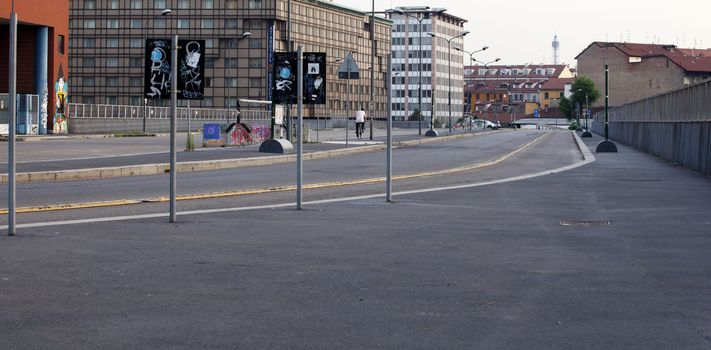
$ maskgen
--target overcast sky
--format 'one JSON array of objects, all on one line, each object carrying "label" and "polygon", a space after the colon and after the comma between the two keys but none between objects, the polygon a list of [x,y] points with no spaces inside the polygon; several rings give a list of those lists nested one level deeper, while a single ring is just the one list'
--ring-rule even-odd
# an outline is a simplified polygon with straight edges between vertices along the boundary
[{"label": "overcast sky", "polygon": [[[560,61],[575,67],[574,57],[594,41],[627,41],[631,42],[672,44],[682,47],[711,48],[711,29],[708,25],[708,16],[711,11],[711,0],[605,0],[583,1],[542,0],[536,1],[513,0],[503,1],[453,0],[416,1],[406,0],[375,0],[376,11],[401,6],[417,6],[444,7],[453,15],[467,19],[464,29],[472,31],[465,39],[465,50],[472,51],[483,46],[490,46],[489,50],[475,56],[478,60],[487,61],[500,57],[503,64],[552,63],[553,57],[551,44],[555,34],[560,42]],[[332,0],[336,3],[352,8],[370,12],[372,0]]]}]

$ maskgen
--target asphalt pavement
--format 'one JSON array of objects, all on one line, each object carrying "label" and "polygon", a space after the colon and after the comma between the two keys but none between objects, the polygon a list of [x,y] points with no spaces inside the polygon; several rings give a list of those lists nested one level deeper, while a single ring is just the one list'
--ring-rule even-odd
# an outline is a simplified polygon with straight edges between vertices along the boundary
[{"label": "asphalt pavement", "polygon": [[18,237],[0,239],[0,349],[117,349],[134,348],[173,349],[711,349],[711,219],[711,179],[618,144],[620,153],[595,155],[595,162],[561,172],[494,185],[399,194],[388,204],[381,197],[306,204],[306,210],[293,210],[293,206],[184,215],[175,225],[158,218],[27,228]]}]

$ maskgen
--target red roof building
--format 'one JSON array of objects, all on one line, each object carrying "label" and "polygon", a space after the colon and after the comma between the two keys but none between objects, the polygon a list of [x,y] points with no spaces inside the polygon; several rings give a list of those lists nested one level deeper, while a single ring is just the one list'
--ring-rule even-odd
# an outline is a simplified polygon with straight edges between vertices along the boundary
[{"label": "red roof building", "polygon": [[[610,105],[617,106],[658,94],[673,90],[711,78],[711,50],[680,49],[673,45],[627,43],[603,42],[593,42],[575,58],[578,60],[578,72],[580,76],[585,76],[593,80],[600,90],[604,92],[605,76],[605,65],[609,65],[609,85]],[[605,103],[603,98],[594,105],[599,106]]]}]

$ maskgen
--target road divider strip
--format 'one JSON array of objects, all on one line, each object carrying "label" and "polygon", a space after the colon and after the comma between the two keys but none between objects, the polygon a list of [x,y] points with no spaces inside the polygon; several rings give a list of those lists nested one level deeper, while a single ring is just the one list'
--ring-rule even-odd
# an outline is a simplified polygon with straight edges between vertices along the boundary
[{"label": "road divider strip", "polygon": [[[168,163],[136,165],[117,167],[109,167],[48,171],[17,173],[15,177],[17,184],[106,179],[120,177],[157,175],[170,174],[170,167]],[[208,160],[204,161],[180,162],[176,166],[178,173],[182,173],[198,171],[209,171],[245,167],[271,165],[292,162],[296,161],[296,154],[269,156],[234,159]],[[303,155],[305,160],[315,160],[324,159],[352,154],[371,152],[385,150],[386,144],[380,144],[324,151],[308,152]],[[394,147],[413,146],[458,139],[479,135],[475,133],[467,133],[440,137],[403,141],[393,143]],[[0,174],[0,184],[7,184],[8,178],[7,174]]]},{"label": "road divider strip", "polygon": [[[551,133],[547,132],[542,135],[493,160],[458,167],[439,170],[393,176],[393,181],[404,180],[415,178],[443,175],[460,172],[469,171],[496,165],[516,155],[537,143]],[[162,203],[170,200],[165,196],[137,200],[127,199],[109,201],[50,205],[18,208],[16,213],[32,213],[64,210],[108,207],[146,203]],[[262,194],[295,191],[297,186],[283,186],[233,191],[193,194],[176,196],[176,201],[197,200]],[[336,181],[304,185],[304,190],[312,190],[346,186],[367,185],[385,182],[386,177],[374,177],[365,179]],[[1,209],[0,214],[7,214],[7,209]]]}]

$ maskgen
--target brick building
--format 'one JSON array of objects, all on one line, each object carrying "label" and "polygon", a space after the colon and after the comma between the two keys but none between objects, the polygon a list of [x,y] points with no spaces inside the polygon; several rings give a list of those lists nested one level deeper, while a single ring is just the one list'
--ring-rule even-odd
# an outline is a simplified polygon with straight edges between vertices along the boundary
[{"label": "brick building", "polygon": [[[593,42],[576,57],[578,65],[578,74],[592,79],[600,91],[604,93],[605,74],[604,64],[609,65],[609,102],[611,106],[617,106],[658,94],[673,90],[711,78],[711,55],[708,50],[681,49],[673,45],[645,44],[605,42]],[[593,106],[604,106],[604,99],[599,99]]]},{"label": "brick building", "polygon": [[[18,133],[42,133],[56,129],[53,125],[57,110],[57,86],[62,79],[64,92],[68,91],[66,82],[69,82],[68,57],[68,21],[69,5],[68,1],[44,0],[34,0],[32,1],[15,1],[15,12],[18,18],[17,41],[17,60],[16,81],[17,93],[23,96],[38,96],[30,99],[30,106],[25,105],[25,99],[18,105],[18,109],[26,108],[32,111],[34,119],[29,123],[18,122]],[[9,70],[9,57],[7,49],[9,45],[9,21],[11,10],[11,1],[1,1],[0,6],[0,44],[2,48],[0,56],[0,95],[7,101]],[[4,110],[0,115],[1,131],[7,132],[8,114]],[[61,99],[62,109],[69,95],[65,93]],[[47,98],[46,108],[42,109],[44,98]]]}]

